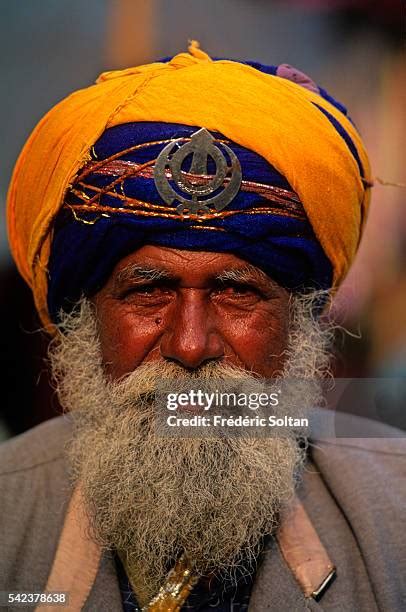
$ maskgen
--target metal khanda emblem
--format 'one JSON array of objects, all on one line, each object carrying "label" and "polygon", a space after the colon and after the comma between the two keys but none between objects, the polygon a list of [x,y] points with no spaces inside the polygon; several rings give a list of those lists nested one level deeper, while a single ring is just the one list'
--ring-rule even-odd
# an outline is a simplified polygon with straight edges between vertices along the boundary
[{"label": "metal khanda emblem", "polygon": [[[170,143],[163,149],[157,159],[154,170],[154,179],[157,190],[164,201],[169,205],[178,200],[177,213],[182,214],[195,214],[211,212],[210,207],[214,207],[217,212],[222,210],[234,199],[240,188],[242,177],[241,167],[238,159],[233,151],[223,143],[216,143],[214,137],[203,127],[192,135],[190,141],[183,144],[183,138]],[[214,162],[215,174],[209,173],[208,164],[212,167]],[[187,159],[191,157],[189,169],[187,169]]]}]

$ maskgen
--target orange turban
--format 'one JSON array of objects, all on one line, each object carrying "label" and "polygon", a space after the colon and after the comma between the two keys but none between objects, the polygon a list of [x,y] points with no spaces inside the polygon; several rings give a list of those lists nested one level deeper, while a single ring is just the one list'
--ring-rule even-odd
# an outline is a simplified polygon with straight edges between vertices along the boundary
[{"label": "orange turban", "polygon": [[[73,93],[50,110],[36,127],[25,145],[15,166],[8,195],[8,228],[11,250],[20,272],[33,291],[36,306],[43,322],[49,323],[47,304],[47,266],[50,254],[53,223],[63,203],[65,194],[80,169],[88,159],[91,147],[107,128],[128,122],[157,121],[199,126],[221,133],[231,140],[261,155],[284,176],[299,196],[316,236],[333,267],[335,287],[343,279],[354,257],[359,241],[369,201],[370,172],[368,158],[361,139],[353,124],[337,107],[318,94],[284,78],[263,73],[248,65],[228,60],[213,61],[193,44],[189,53],[181,53],[166,63],[156,63],[102,74],[94,85]],[[328,116],[349,135],[365,172],[361,178],[356,159]]]}]

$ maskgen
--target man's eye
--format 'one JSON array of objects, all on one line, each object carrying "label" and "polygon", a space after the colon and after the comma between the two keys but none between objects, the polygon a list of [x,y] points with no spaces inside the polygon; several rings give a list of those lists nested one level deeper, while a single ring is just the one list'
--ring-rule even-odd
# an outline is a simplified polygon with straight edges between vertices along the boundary
[{"label": "man's eye", "polygon": [[224,285],[221,287],[219,287],[215,293],[220,297],[228,299],[249,299],[256,300],[260,297],[259,293],[255,288],[248,285],[231,284],[229,285]]},{"label": "man's eye", "polygon": [[254,293],[250,288],[244,287],[226,287],[223,289],[223,293],[229,295],[248,295]]},{"label": "man's eye", "polygon": [[140,299],[159,298],[167,296],[170,291],[169,288],[162,285],[148,284],[143,285],[135,285],[127,288],[123,293],[121,297],[124,299]]},{"label": "man's eye", "polygon": [[142,295],[152,295],[155,293],[159,290],[159,291],[162,289],[155,286],[149,285],[142,285],[144,286],[140,286],[132,288],[131,291]]}]

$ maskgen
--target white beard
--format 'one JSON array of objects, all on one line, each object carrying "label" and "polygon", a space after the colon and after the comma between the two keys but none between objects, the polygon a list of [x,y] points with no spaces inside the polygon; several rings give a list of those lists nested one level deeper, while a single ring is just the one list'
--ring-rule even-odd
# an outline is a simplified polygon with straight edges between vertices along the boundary
[{"label": "white beard", "polygon": [[[186,377],[184,369],[169,362],[141,366],[119,382],[110,381],[104,372],[95,316],[88,300],[82,300],[75,314],[66,316],[62,324],[64,333],[50,349],[51,364],[62,406],[74,414],[75,431],[69,452],[74,479],[80,481],[94,538],[105,547],[118,550],[126,556],[129,564],[136,567],[145,597],[152,597],[160,587],[170,566],[181,553],[185,554],[197,574],[203,575],[214,570],[224,578],[232,578],[236,568],[242,564],[250,572],[263,536],[272,532],[277,525],[280,511],[291,500],[305,457],[305,451],[298,444],[294,434],[283,437],[261,438],[231,437],[211,439],[183,439],[156,437],[153,426],[155,413],[149,394],[154,390],[157,379]],[[313,378],[325,370],[328,362],[325,340],[330,338],[308,314],[308,302],[297,299],[294,306],[289,346],[282,378]],[[257,384],[257,380],[244,370],[212,362],[199,370],[198,377],[236,378]],[[301,407],[315,405],[319,400],[320,389],[310,386],[305,397],[301,396]]]}]

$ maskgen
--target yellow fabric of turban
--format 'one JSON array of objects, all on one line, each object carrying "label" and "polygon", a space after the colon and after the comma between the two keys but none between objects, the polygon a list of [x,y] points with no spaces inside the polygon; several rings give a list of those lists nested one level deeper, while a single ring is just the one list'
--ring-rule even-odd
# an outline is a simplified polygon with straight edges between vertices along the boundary
[{"label": "yellow fabric of turban", "polygon": [[127,122],[159,121],[201,126],[221,133],[239,144],[260,154],[285,176],[300,198],[316,235],[334,269],[334,287],[338,286],[348,270],[357,249],[369,201],[370,190],[365,188],[356,162],[344,141],[329,121],[313,103],[323,108],[340,122],[353,140],[364,168],[366,180],[370,180],[369,162],[361,138],[351,122],[334,106],[317,94],[286,79],[265,74],[252,67],[229,60],[213,61],[193,44],[187,53],[181,53],[167,63],[154,63],[119,71],[103,73],[94,85],[73,93],[50,110],[33,131],[21,153],[14,170],[8,195],[8,228],[11,250],[20,272],[33,291],[36,306],[44,324],[50,323],[47,308],[47,267],[52,236],[52,224],[63,203],[64,195],[78,171],[89,158],[89,150],[106,128]]}]

